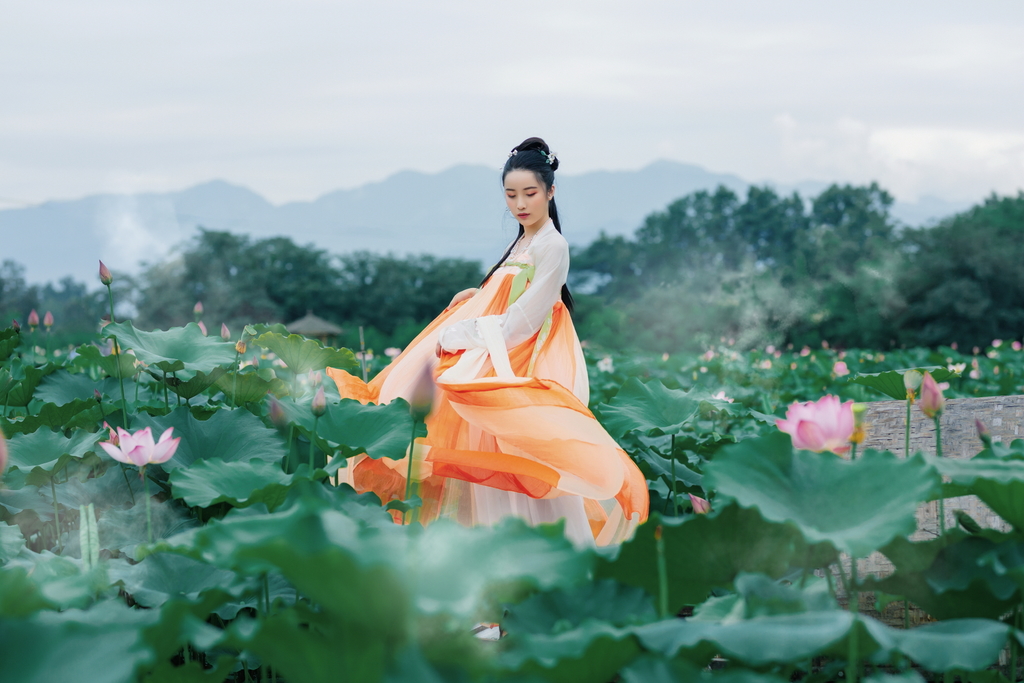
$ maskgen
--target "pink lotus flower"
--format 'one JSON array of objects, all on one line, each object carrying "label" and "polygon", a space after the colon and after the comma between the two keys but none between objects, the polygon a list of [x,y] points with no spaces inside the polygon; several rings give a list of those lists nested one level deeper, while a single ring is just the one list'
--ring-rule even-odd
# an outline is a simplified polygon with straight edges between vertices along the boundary
[{"label": "pink lotus flower", "polygon": [[197,324],[203,335],[206,336],[208,335],[207,329],[204,323],[200,320]]},{"label": "pink lotus flower", "polygon": [[838,377],[844,376],[849,374],[849,370],[847,364],[843,361],[840,360],[835,363],[833,367],[833,373]]},{"label": "pink lotus flower", "polygon": [[817,452],[830,451],[837,454],[843,454],[850,450],[850,439],[854,431],[853,400],[842,403],[837,396],[827,395],[815,402],[794,403],[787,408],[786,418],[777,420],[777,427],[792,437],[793,446],[798,449],[809,450]]},{"label": "pink lotus flower", "polygon": [[921,396],[919,404],[921,410],[928,418],[934,418],[943,412],[945,404],[945,399],[943,393],[943,387],[938,383],[934,379],[928,372],[924,373],[921,388]]},{"label": "pink lotus flower", "polygon": [[48,329],[53,326],[54,322],[54,318],[51,312],[47,311],[43,318],[43,325]]},{"label": "pink lotus flower", "polygon": [[688,494],[695,514],[706,514],[711,511],[711,507],[708,501],[692,494]]},{"label": "pink lotus flower", "polygon": [[40,319],[38,314],[36,310],[32,309],[29,315],[27,320],[28,324],[32,330],[40,324]]},{"label": "pink lotus flower", "polygon": [[173,456],[180,442],[180,437],[173,438],[173,426],[164,431],[159,440],[155,444],[152,436],[151,429],[147,427],[133,434],[119,427],[117,431],[116,444],[111,442],[100,442],[100,446],[115,460],[128,464],[132,464],[142,468],[150,464],[157,464],[165,462]]},{"label": "pink lotus flower", "polygon": [[107,266],[101,261],[99,261],[99,277],[103,285],[108,286],[112,283],[113,277],[111,272]]},{"label": "pink lotus flower", "polygon": [[222,323],[220,334],[223,341],[229,341],[231,336],[228,328],[225,323]]},{"label": "pink lotus flower", "polygon": [[197,301],[194,306],[193,311],[194,315],[199,316],[203,315],[204,309],[203,305],[201,301]]}]

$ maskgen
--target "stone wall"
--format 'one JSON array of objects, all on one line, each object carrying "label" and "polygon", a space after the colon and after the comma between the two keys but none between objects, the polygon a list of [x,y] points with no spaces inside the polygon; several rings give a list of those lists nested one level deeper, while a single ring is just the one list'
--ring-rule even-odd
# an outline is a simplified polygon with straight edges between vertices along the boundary
[{"label": "stone wall", "polygon": [[[994,441],[1009,443],[1018,438],[1024,438],[1024,395],[948,400],[941,421],[943,456],[968,460],[983,448],[974,421],[979,418],[990,430]],[[869,404],[865,416],[868,435],[861,449],[887,450],[904,458],[906,406],[904,401],[877,401]],[[950,498],[945,501],[946,529],[953,528],[957,523],[954,516],[956,510],[964,510],[983,526],[998,529],[1007,529],[1008,525],[974,496]],[[915,405],[911,410],[910,452],[935,453],[935,424]],[[938,501],[921,505],[917,514],[918,528],[912,539],[925,540],[938,536]],[[893,604],[881,614],[876,610],[870,594],[862,594],[860,607],[863,612],[871,614],[893,625],[902,625],[904,621],[903,603]],[[871,574],[881,577],[893,572],[892,564],[879,552],[858,560],[858,572],[860,576]],[[927,615],[913,608],[909,619],[913,625],[927,620]],[[849,559],[844,558],[844,573],[849,571]]]}]

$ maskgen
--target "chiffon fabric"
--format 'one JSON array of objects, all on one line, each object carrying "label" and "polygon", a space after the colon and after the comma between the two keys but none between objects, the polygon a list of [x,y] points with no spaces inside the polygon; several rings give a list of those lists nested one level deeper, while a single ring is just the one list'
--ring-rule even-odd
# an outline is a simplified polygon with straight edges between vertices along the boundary
[{"label": "chiffon fabric", "polygon": [[[444,517],[469,525],[494,523],[511,514],[536,525],[565,519],[565,535],[578,546],[602,546],[623,542],[648,515],[649,500],[644,475],[588,411],[589,386],[583,354],[569,314],[559,296],[570,266],[568,243],[550,221],[537,232],[527,246],[500,266],[474,296],[445,310],[422,331],[397,358],[368,384],[341,369],[327,368],[342,397],[379,404],[411,396],[426,367],[435,379],[433,410],[426,420],[428,436],[417,440],[413,456],[413,477],[423,504],[418,517],[423,524]],[[338,473],[358,491],[374,491],[384,502],[404,498],[409,460],[373,459],[360,454]],[[437,342],[444,348],[440,360],[434,352]]]}]

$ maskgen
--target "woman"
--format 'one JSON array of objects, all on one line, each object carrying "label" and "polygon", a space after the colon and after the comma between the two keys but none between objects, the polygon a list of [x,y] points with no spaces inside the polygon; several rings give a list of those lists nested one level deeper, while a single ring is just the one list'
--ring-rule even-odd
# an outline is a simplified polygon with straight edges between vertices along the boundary
[{"label": "woman", "polygon": [[[647,518],[649,501],[644,476],[587,409],[589,390],[586,365],[571,319],[572,299],[565,284],[569,265],[569,247],[562,236],[554,198],[554,174],[559,162],[542,139],[528,138],[511,152],[502,173],[508,209],[519,220],[519,234],[478,288],[457,293],[446,310],[429,324],[386,369],[368,384],[342,370],[327,369],[343,397],[385,403],[397,397],[409,398],[424,367],[429,367],[436,382],[433,411],[426,421],[428,436],[417,441],[413,472],[423,504],[419,517],[425,524],[441,516],[468,524],[492,524],[511,514],[534,524],[565,520],[567,537],[579,546],[617,544],[630,536],[634,527]],[[358,456],[341,473],[359,492],[373,490],[385,501],[404,498],[408,462]]]}]

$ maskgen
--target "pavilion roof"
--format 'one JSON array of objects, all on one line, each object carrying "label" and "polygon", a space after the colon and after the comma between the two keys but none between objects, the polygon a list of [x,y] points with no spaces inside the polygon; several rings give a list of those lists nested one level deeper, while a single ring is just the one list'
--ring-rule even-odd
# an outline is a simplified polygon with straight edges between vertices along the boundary
[{"label": "pavilion roof", "polygon": [[328,335],[340,335],[342,332],[342,328],[328,321],[313,314],[311,310],[307,310],[307,314],[301,318],[298,319],[285,325],[289,333],[300,334],[307,336],[316,337]]}]

